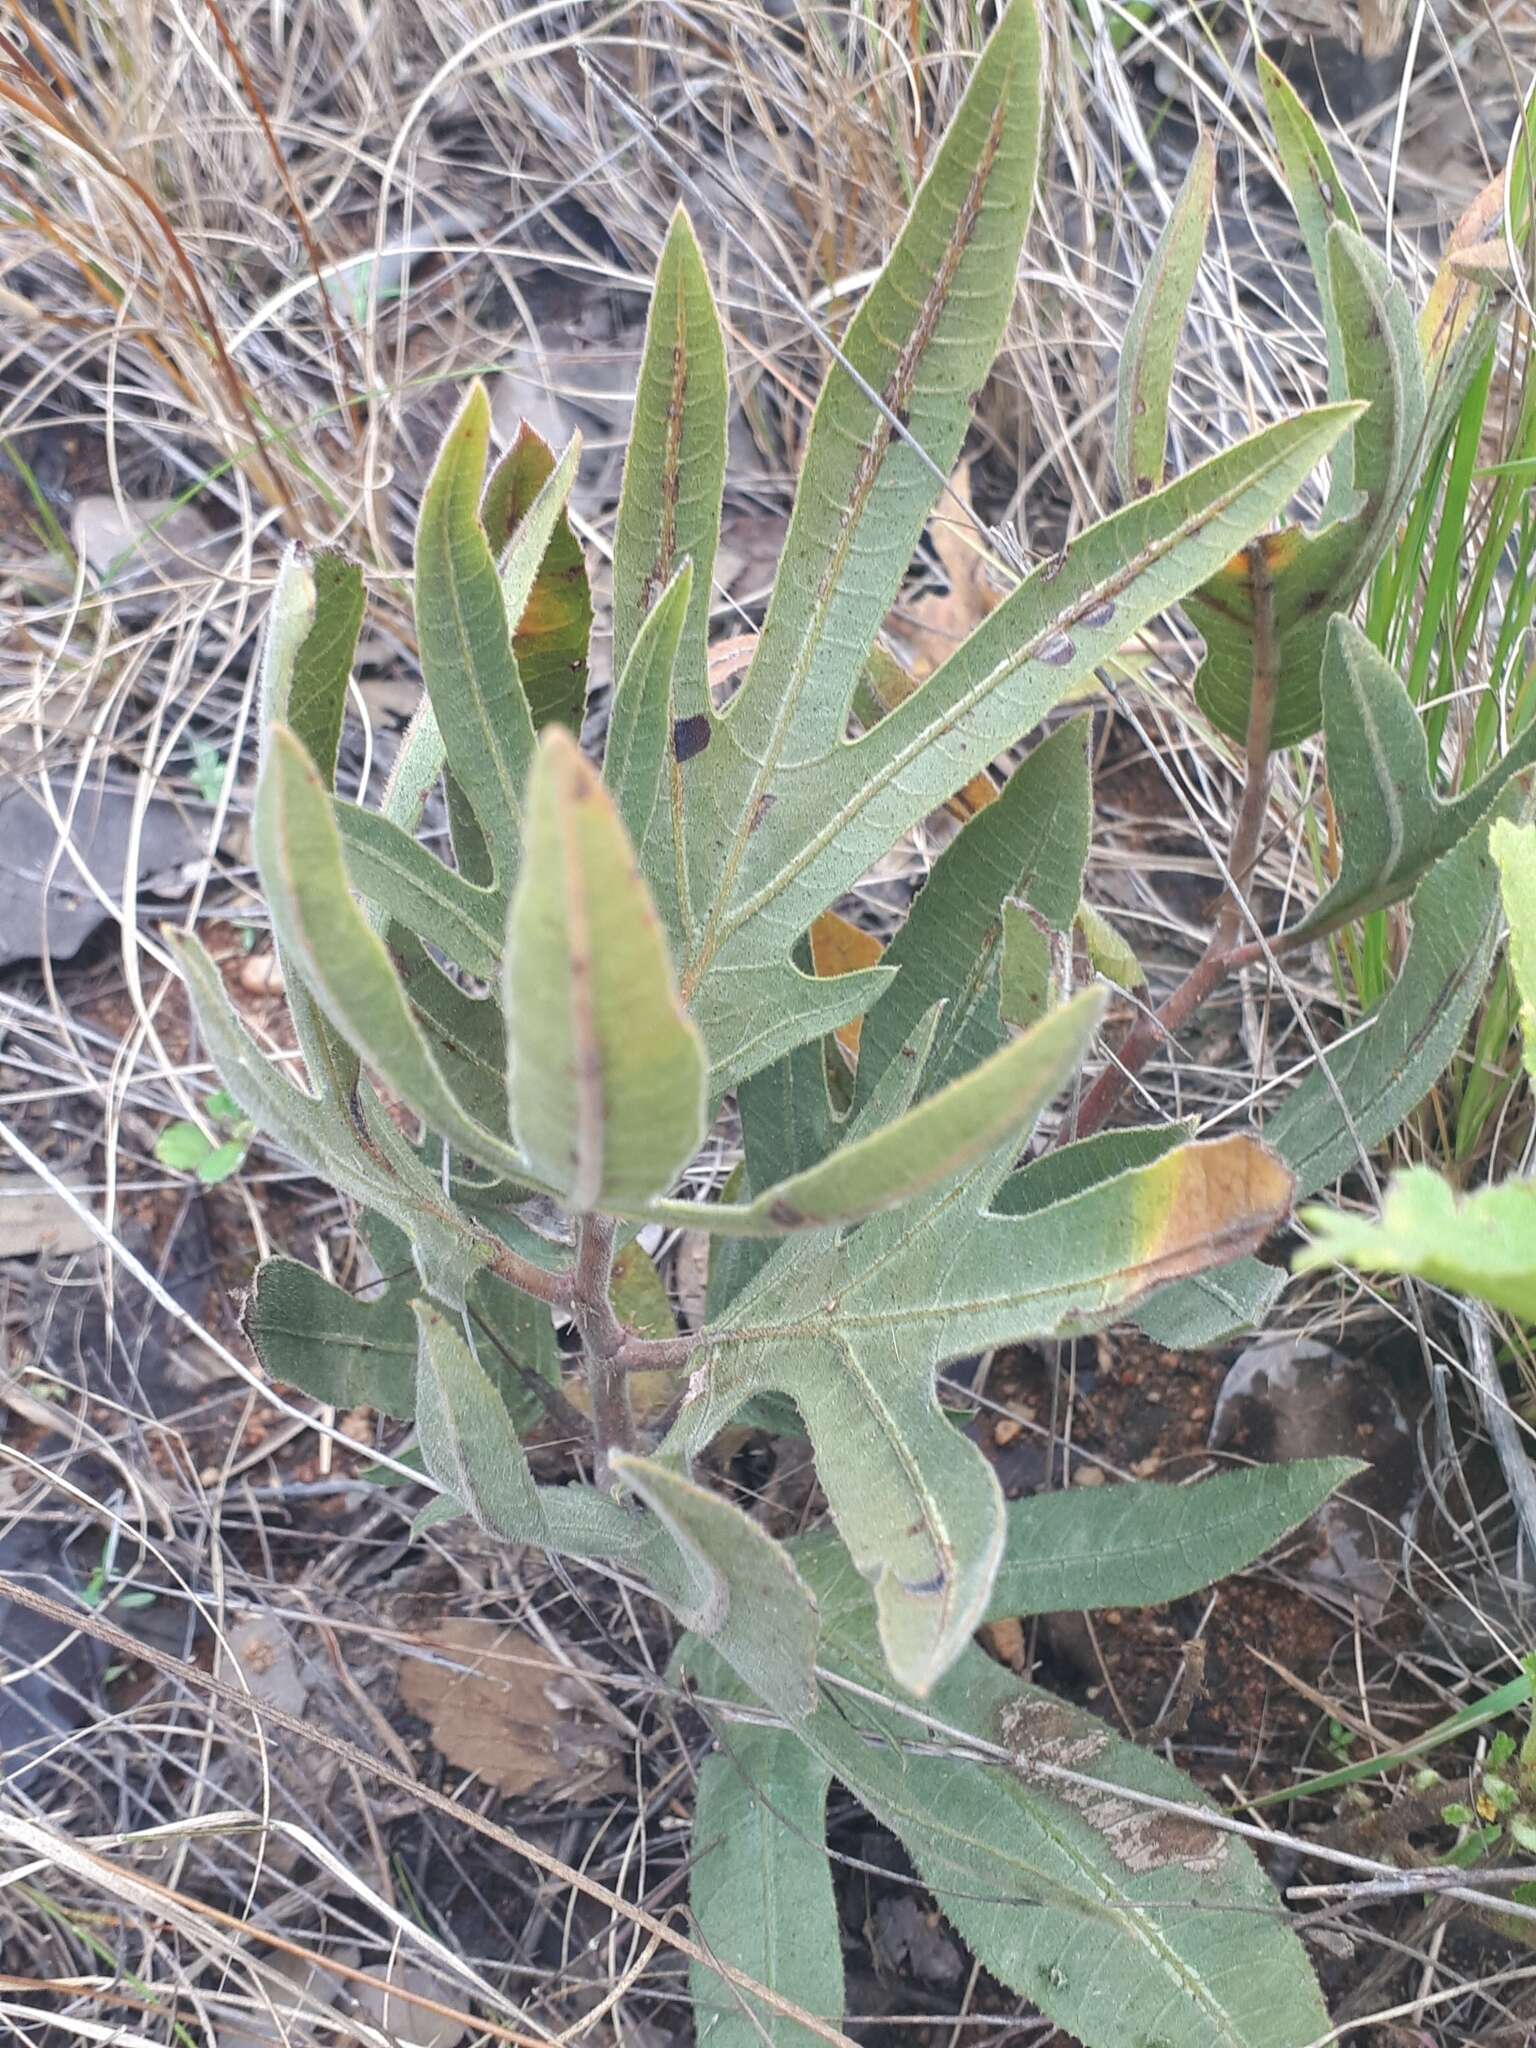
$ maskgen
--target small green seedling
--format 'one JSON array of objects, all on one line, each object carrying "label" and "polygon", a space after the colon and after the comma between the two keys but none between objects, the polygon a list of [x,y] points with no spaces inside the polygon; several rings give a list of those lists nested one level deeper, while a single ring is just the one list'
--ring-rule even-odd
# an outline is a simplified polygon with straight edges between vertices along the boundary
[{"label": "small green seedling", "polygon": [[220,1088],[208,1097],[204,1109],[209,1120],[222,1135],[213,1139],[197,1125],[187,1121],[174,1122],[162,1132],[155,1145],[155,1157],[163,1165],[175,1171],[192,1174],[205,1185],[217,1185],[240,1170],[257,1127],[228,1092]]}]

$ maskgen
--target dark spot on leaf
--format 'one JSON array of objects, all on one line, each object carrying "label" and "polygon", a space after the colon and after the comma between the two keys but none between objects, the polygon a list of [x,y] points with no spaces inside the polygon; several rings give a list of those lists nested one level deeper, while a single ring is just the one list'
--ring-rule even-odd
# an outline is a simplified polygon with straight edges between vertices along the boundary
[{"label": "dark spot on leaf", "polygon": [[681,765],[704,751],[712,736],[710,722],[706,714],[697,713],[676,721],[674,725],[673,740],[675,757]]},{"label": "dark spot on leaf", "polygon": [[935,1597],[945,1590],[947,1583],[947,1575],[941,1572],[928,1579],[916,1582],[901,1582],[904,1591],[917,1597]]},{"label": "dark spot on leaf", "polygon": [[1038,649],[1036,658],[1052,667],[1064,667],[1072,661],[1076,652],[1075,644],[1066,634],[1057,632],[1050,635]]},{"label": "dark spot on leaf", "polygon": [[774,792],[765,792],[756,800],[748,828],[749,836],[759,828],[778,799]]},{"label": "dark spot on leaf", "polygon": [[781,1228],[791,1230],[801,1227],[806,1220],[802,1212],[791,1203],[781,1199],[777,1199],[770,1205],[768,1213],[770,1220]]},{"label": "dark spot on leaf", "polygon": [[1079,624],[1086,629],[1101,629],[1109,624],[1115,616],[1116,608],[1114,601],[1106,600],[1091,607],[1080,616]]}]

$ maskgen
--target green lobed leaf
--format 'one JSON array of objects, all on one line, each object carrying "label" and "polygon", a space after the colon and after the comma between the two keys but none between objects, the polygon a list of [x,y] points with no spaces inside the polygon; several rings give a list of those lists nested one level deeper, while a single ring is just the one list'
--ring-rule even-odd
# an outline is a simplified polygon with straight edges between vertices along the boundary
[{"label": "green lobed leaf", "polygon": [[[535,728],[512,651],[507,603],[479,511],[490,437],[491,405],[478,379],[471,387],[444,440],[423,497],[417,533],[414,600],[423,681],[451,775],[468,802],[488,847],[495,880],[505,888],[516,868],[521,840],[522,799],[533,756]],[[442,756],[425,780],[434,781]]]},{"label": "green lobed leaf", "polygon": [[155,1158],[163,1165],[174,1171],[195,1173],[212,1150],[212,1142],[196,1125],[182,1120],[166,1126],[155,1142]]},{"label": "green lobed leaf", "polygon": [[1114,462],[1124,493],[1136,498],[1159,487],[1164,479],[1170,393],[1180,335],[1196,279],[1208,225],[1214,186],[1216,150],[1209,136],[1199,138],[1181,188],[1135,296],[1121,343],[1114,428]]},{"label": "green lobed leaf", "polygon": [[[1027,1137],[1027,1122],[1000,1141],[988,1158],[898,1212],[877,1216],[839,1243],[808,1235],[781,1249],[706,1328],[685,1399],[664,1451],[683,1458],[703,1448],[750,1400],[778,1393],[800,1409],[834,1518],[859,1567],[873,1581],[890,1668],[909,1690],[924,1693],[953,1661],[983,1613],[1003,1537],[1002,1499],[987,1461],[946,1420],[936,1401],[935,1370],[943,1361],[997,1344],[1101,1325],[1117,1317],[1163,1281],[1221,1263],[1256,1245],[1288,1212],[1290,1176],[1265,1150],[1245,1138],[1185,1146],[1017,1219],[987,1207]],[[1031,1035],[1076,1032],[1074,1013],[1061,1010]]]},{"label": "green lobed leaf", "polygon": [[[547,513],[566,498],[574,475],[576,443],[568,450],[548,505],[538,503],[557,468],[553,452],[527,421],[521,421],[508,449],[492,470],[481,504],[481,521],[493,553],[501,557],[499,571],[512,625],[512,649],[535,731],[552,722],[580,731],[586,698],[592,604],[585,558],[566,511],[560,508],[540,549]],[[538,559],[531,584],[523,593],[524,567],[520,555],[528,524],[527,555]]]},{"label": "green lobed leaf", "polygon": [[1292,1265],[1298,1273],[1340,1264],[1368,1272],[1410,1275],[1474,1298],[1527,1322],[1536,1322],[1536,1181],[1514,1180],[1463,1195],[1435,1170],[1421,1166],[1393,1176],[1378,1220],[1310,1206],[1299,1219],[1314,1232],[1314,1242],[1297,1253]]},{"label": "green lobed leaf", "polygon": [[1510,779],[1536,761],[1536,723],[1527,724],[1483,778],[1450,801],[1441,801],[1432,789],[1426,732],[1401,678],[1358,628],[1342,614],[1330,623],[1322,672],[1323,709],[1329,792],[1338,820],[1342,851],[1338,877],[1298,928],[1298,933],[1324,933],[1408,894],[1426,870],[1487,816]]},{"label": "green lobed leaf", "polygon": [[[1311,534],[1293,526],[1267,537],[1262,548],[1272,593],[1277,684],[1271,744],[1277,748],[1308,738],[1321,723],[1320,674],[1327,623],[1335,612],[1349,609],[1393,537],[1414,473],[1425,422],[1426,401],[1418,344],[1407,299],[1378,257],[1352,229],[1336,224],[1328,235],[1330,294],[1341,337],[1350,395],[1370,405],[1353,436],[1352,491],[1360,496],[1358,509]],[[1252,563],[1239,553],[1186,600],[1185,608],[1207,644],[1195,685],[1197,702],[1216,728],[1240,740],[1245,738],[1252,679],[1255,600]]]},{"label": "green lobed leaf", "polygon": [[[1328,2019],[1311,1968],[1274,1891],[1245,1842],[1218,1829],[1216,1812],[1192,1782],[1153,1754],[1119,1739],[1098,1719],[1027,1685],[969,1645],[919,1713],[890,1698],[869,1594],[836,1544],[814,1537],[797,1546],[795,1555],[822,1609],[823,1704],[795,1725],[802,1738],[877,1820],[900,1836],[920,1877],[983,1966],[1089,2048],[1176,2042],[1179,2048],[1301,2048],[1326,2034]],[[739,1699],[743,1692],[705,1644],[684,1642],[674,1660],[710,1698]],[[1141,1801],[1177,1802],[1178,1816]]]},{"label": "green lobed leaf", "polygon": [[[724,1752],[706,1759],[697,1778],[690,1870],[690,1901],[697,1937],[708,1953],[737,1967],[806,2011],[840,2025],[845,2001],[838,1916],[824,1840],[830,1769],[793,1734],[735,1723],[719,1732]],[[695,2039],[702,2048],[808,2048],[816,2036],[738,1993],[707,1967],[695,1964],[689,1976]]]},{"label": "green lobed leaf", "polygon": [[365,1218],[363,1228],[384,1283],[381,1293],[366,1301],[294,1259],[273,1256],[259,1265],[243,1319],[243,1327],[270,1379],[293,1385],[331,1407],[371,1406],[404,1420],[414,1416],[418,1334],[409,1306],[421,1286],[405,1235],[381,1217]]},{"label": "green lobed leaf", "polygon": [[672,221],[658,264],[637,387],[614,540],[613,569],[613,669],[622,677],[645,619],[686,559],[692,562],[693,578],[679,639],[673,689],[675,718],[701,721],[706,733],[712,717],[707,680],[709,618],[725,476],[728,387],[724,338],[699,245],[686,214],[680,207]]},{"label": "green lobed leaf", "polygon": [[1510,967],[1520,1001],[1520,1022],[1527,1070],[1536,1078],[1536,825],[1517,825],[1506,816],[1494,822],[1489,838],[1490,850],[1499,871],[1501,895],[1510,934],[1508,952]]},{"label": "green lobed leaf", "polygon": [[987,1619],[1106,1608],[1154,1606],[1184,1597],[1247,1567],[1309,1517],[1335,1491],[1364,1468],[1357,1460],[1333,1457],[1232,1471],[1187,1487],[1145,1481],[1114,1485],[1086,1493],[1072,1491],[1038,1495],[1008,1504],[1006,1549],[987,1604]]},{"label": "green lobed leaf", "polygon": [[499,1172],[533,1178],[508,1140],[475,1122],[451,1090],[414,1015],[382,940],[360,913],[350,896],[334,810],[309,758],[291,734],[274,727],[256,798],[254,836],[257,862],[270,903],[274,925],[330,1021],[365,1062],[440,1135]]},{"label": "green lobed leaf", "polygon": [[734,710],[721,720],[708,747],[682,767],[685,814],[702,813],[712,905],[705,932],[683,969],[682,988],[711,1050],[713,1087],[723,1089],[799,1043],[871,1010],[889,970],[880,968],[820,981],[797,973],[788,957],[798,936],[899,838],[973,775],[977,767],[1015,744],[1129,635],[1210,575],[1281,508],[1357,412],[1333,407],[1282,423],[1200,466],[1159,493],[1131,504],[1073,542],[1061,564],[1045,564],[993,613],[928,681],[858,741],[831,740],[823,753],[782,764],[745,752]]},{"label": "green lobed leaf", "polygon": [[508,1035],[508,1100],[512,1126],[534,1169],[575,1210],[639,1204],[665,1187],[697,1149],[704,1135],[706,1062],[701,1041],[679,1005],[663,932],[613,801],[568,734],[551,727],[541,738],[528,801],[528,849],[509,915],[503,986]]},{"label": "green lobed leaf", "polygon": [[[1317,126],[1295,90],[1278,66],[1261,51],[1257,60],[1258,75],[1292,203],[1319,292],[1326,341],[1329,399],[1343,399],[1351,390],[1340,318],[1334,304],[1329,259],[1329,231],[1337,221],[1357,235],[1362,231],[1349,195]],[[1353,508],[1353,449],[1347,440],[1334,452],[1332,480],[1325,519],[1344,515]]]},{"label": "green lobed leaf", "polygon": [[855,1102],[864,1102],[892,1059],[901,1055],[915,1025],[936,1002],[945,1005],[922,1085],[928,1090],[977,1065],[1006,1041],[998,1003],[998,974],[1005,904],[1022,898],[1057,932],[1067,933],[1078,905],[1091,828],[1092,796],[1088,760],[1091,721],[1077,717],[1041,742],[1016,769],[994,803],[975,814],[942,852],[883,957],[897,977],[863,1023]]}]

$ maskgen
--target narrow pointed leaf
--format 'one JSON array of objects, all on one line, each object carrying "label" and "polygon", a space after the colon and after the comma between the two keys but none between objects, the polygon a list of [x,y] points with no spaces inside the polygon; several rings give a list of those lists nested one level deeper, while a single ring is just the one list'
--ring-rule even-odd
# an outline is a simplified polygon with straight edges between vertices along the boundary
[{"label": "narrow pointed leaf", "polygon": [[774,1540],[737,1506],[689,1479],[669,1464],[628,1454],[612,1454],[613,1470],[664,1524],[675,1546],[679,1569],[668,1603],[691,1630],[716,1645],[764,1702],[793,1719],[809,1710],[815,1699],[814,1667],[819,1627],[816,1606],[787,1549]]},{"label": "narrow pointed leaf", "polygon": [[261,1050],[233,1008],[217,967],[198,940],[173,935],[169,940],[189,995],[195,1020],[224,1085],[243,1111],[265,1134],[362,1206],[387,1206],[392,1194],[388,1175],[359,1142],[356,1130],[334,1104],[309,1094],[289,1080]]},{"label": "narrow pointed leaf", "polygon": [[[545,507],[537,504],[556,468],[553,452],[525,420],[488,481],[480,515],[500,574],[513,628],[512,648],[535,731],[552,722],[579,732],[586,698],[592,605],[585,558],[564,508],[555,514],[544,537]],[[537,569],[525,594],[522,589],[525,570],[517,553],[526,537],[518,531],[528,521],[527,552],[537,557]],[[570,484],[556,483],[553,503],[562,504]],[[575,472],[574,443],[560,467]]]},{"label": "narrow pointed leaf", "polygon": [[1123,491],[1130,497],[1145,495],[1164,481],[1169,403],[1178,344],[1197,275],[1208,224],[1214,185],[1216,151],[1208,135],[1198,142],[1183,184],[1134,298],[1121,346],[1114,431],[1114,460]]},{"label": "narrow pointed leaf", "polygon": [[1134,1168],[1153,1163],[1193,1136],[1193,1122],[1138,1126],[1105,1132],[1048,1150],[1006,1179],[991,1201],[991,1210],[998,1215],[1024,1216],[1077,1196]]},{"label": "narrow pointed leaf", "polygon": [[1379,1220],[1312,1207],[1302,1211],[1301,1220],[1314,1234],[1314,1242],[1295,1255],[1294,1270],[1305,1273],[1339,1263],[1370,1273],[1409,1275],[1477,1299],[1524,1322],[1536,1322],[1536,1181],[1514,1180],[1463,1195],[1435,1170],[1422,1166],[1392,1177]]},{"label": "narrow pointed leaf", "polygon": [[361,914],[350,895],[333,807],[306,753],[292,735],[277,727],[273,732],[256,799],[254,836],[258,864],[268,893],[274,924],[330,1021],[365,1062],[442,1136],[461,1146],[482,1163],[514,1176],[526,1175],[526,1166],[508,1140],[476,1123],[453,1094],[415,1018],[385,946]]},{"label": "narrow pointed leaf", "polygon": [[989,1619],[1111,1608],[1152,1606],[1183,1598],[1246,1568],[1306,1520],[1336,1490],[1364,1468],[1357,1460],[1333,1458],[1254,1467],[1182,1487],[1145,1481],[1109,1486],[1089,1494],[1072,1491],[1040,1495],[1008,1504],[1006,1548],[986,1609]]},{"label": "narrow pointed leaf", "polygon": [[[1408,300],[1373,251],[1351,229],[1335,225],[1328,237],[1331,300],[1340,330],[1349,393],[1370,405],[1353,436],[1353,490],[1359,497],[1358,509],[1311,534],[1293,526],[1266,539],[1263,550],[1273,599],[1277,685],[1272,745],[1279,747],[1308,738],[1321,724],[1320,674],[1327,623],[1334,612],[1349,609],[1390,542],[1413,478],[1427,411],[1421,363]],[[1251,692],[1255,603],[1251,565],[1246,555],[1237,555],[1186,601],[1186,610],[1206,641],[1206,655],[1196,678],[1196,700],[1215,726],[1234,738],[1244,738]]]},{"label": "narrow pointed leaf", "polygon": [[490,405],[482,384],[474,383],[448,432],[424,494],[416,544],[415,611],[423,678],[450,771],[469,804],[488,847],[497,881],[505,887],[515,871],[521,838],[522,795],[532,761],[535,730],[512,651],[506,600],[479,512],[490,434]]},{"label": "narrow pointed leaf", "polygon": [[[1104,997],[1090,990],[890,1124],[839,1145],[817,1164],[763,1191],[748,1206],[697,1205],[686,1212],[709,1230],[745,1235],[765,1235],[851,1223],[902,1204],[962,1172],[990,1152],[1008,1131],[1028,1128],[1076,1070],[1103,1014]],[[680,1204],[657,1209],[669,1217],[682,1213]]]},{"label": "narrow pointed leaf", "polygon": [[665,938],[613,801],[570,737],[553,727],[542,738],[530,793],[528,857],[510,908],[503,1004],[508,1023],[508,1098],[513,1128],[535,1172],[576,1209],[631,1206],[664,1189],[700,1144],[704,1133],[706,1062],[697,1034],[678,1004]]},{"label": "narrow pointed leaf", "polygon": [[1432,789],[1425,729],[1398,673],[1347,617],[1337,616],[1330,625],[1322,673],[1329,792],[1338,818],[1342,850],[1338,877],[1298,931],[1323,933],[1410,893],[1426,870],[1487,816],[1510,779],[1536,761],[1536,723],[1527,724],[1484,777],[1451,801],[1441,801]]},{"label": "narrow pointed leaf", "polygon": [[[823,755],[795,760],[792,771],[745,753],[734,713],[720,722],[708,747],[682,767],[684,802],[721,827],[689,842],[709,849],[707,895],[694,891],[703,934],[683,970],[683,991],[711,1049],[713,1087],[728,1086],[797,1043],[869,1010],[879,988],[860,989],[856,975],[787,987],[792,939],[982,764],[1014,745],[1131,634],[1220,567],[1282,508],[1357,411],[1335,407],[1282,423],[1190,472],[1162,492],[1128,506],[1072,543],[1063,563],[1044,565],[995,611],[927,682],[858,741],[830,740]],[[764,1020],[800,1017],[798,1032]]]},{"label": "narrow pointed leaf", "polygon": [[474,997],[436,965],[420,941],[393,923],[385,939],[416,1021],[454,1097],[477,1124],[495,1131],[505,1120],[505,1032],[499,1005],[492,997]]},{"label": "narrow pointed leaf", "polygon": [[[1125,2048],[1129,2014],[1140,2042],[1177,2042],[1179,2048],[1307,2048],[1327,2032],[1327,2015],[1302,1944],[1286,1924],[1279,1898],[1245,1843],[1199,1817],[1206,1798],[1186,1777],[1147,1751],[1119,1739],[1097,1718],[1026,1685],[969,1644],[919,1712],[890,1696],[869,1595],[836,1545],[811,1537],[795,1551],[823,1612],[824,1703],[795,1726],[801,1737],[875,1818],[898,1835],[944,1914],[985,1968],[1089,2048]],[[685,1640],[673,1660],[709,1698],[746,1696],[706,1645]],[[1178,1817],[1140,1803],[1139,1795],[1184,1809]],[[1011,1764],[994,1757],[998,1745],[1013,1752]]]},{"label": "narrow pointed leaf", "polygon": [[[1277,1894],[1246,1843],[1194,1818],[1175,1818],[1138,1804],[1137,1794],[1215,1812],[1190,1780],[1155,1756],[1114,1735],[1102,1721],[1021,1681],[970,1646],[927,1704],[948,1735],[937,1754],[911,1753],[923,1723],[869,1702],[884,1681],[867,1602],[844,1564],[838,1585],[815,1577],[827,1617],[822,1662],[866,1689],[840,1713],[826,1705],[806,1733],[840,1780],[905,1844],[921,1877],[981,1964],[1091,2048],[1123,2048],[1128,2014],[1144,2039],[1176,2041],[1181,2048],[1307,2048],[1327,2032],[1328,2017],[1302,1943],[1289,1928]],[[1011,1748],[1017,1761],[989,1767],[954,1751],[966,1734]],[[1073,1782],[1047,1775],[1052,1766],[1078,1774]]]},{"label": "narrow pointed leaf", "polygon": [[[1497,880],[1485,829],[1470,833],[1428,872],[1414,895],[1412,939],[1396,982],[1368,1019],[1343,1046],[1327,1050],[1328,1075],[1315,1069],[1265,1125],[1265,1140],[1294,1168],[1299,1195],[1310,1193],[1356,1165],[1359,1147],[1380,1145],[1420,1103],[1456,1051],[1486,983],[1497,932]],[[1341,1096],[1349,1114],[1350,1131],[1338,1105]]]},{"label": "narrow pointed leaf", "polygon": [[686,938],[686,876],[679,853],[684,843],[681,816],[681,789],[674,745],[674,679],[683,627],[692,596],[693,564],[685,559],[645,615],[615,689],[602,773],[638,857],[639,868],[661,913],[673,946],[681,948]]},{"label": "narrow pointed leaf", "polygon": [[1019,253],[1033,198],[1041,134],[1041,42],[1033,5],[1018,0],[1001,15],[885,265],[844,336],[813,416],[799,488],[777,579],[753,661],[730,715],[741,744],[768,772],[819,755],[841,737],[859,669],[897,593],[943,481],[951,473],[1013,301]]},{"label": "narrow pointed leaf", "polygon": [[884,965],[898,970],[894,985],[867,1018],[861,1037],[856,1101],[864,1101],[919,1019],[937,1001],[945,1005],[924,1085],[934,1087],[977,1064],[1005,1041],[996,990],[1005,902],[1022,897],[1058,932],[1069,931],[1079,896],[1091,829],[1091,791],[1088,763],[1089,721],[1077,718],[1039,744],[1016,770],[997,798],[966,825],[940,856],[884,956]]},{"label": "narrow pointed leaf", "polygon": [[451,961],[479,979],[493,979],[499,967],[504,915],[497,892],[476,887],[438,860],[427,848],[380,813],[339,801],[334,808],[349,883],[391,922],[397,922],[414,935],[439,947]]},{"label": "narrow pointed leaf", "polygon": [[484,1529],[519,1542],[540,1544],[549,1540],[541,1498],[509,1415],[496,1388],[447,1317],[419,1298],[413,1304],[419,1335],[416,1417],[423,1459],[432,1477]]},{"label": "narrow pointed leaf", "polygon": [[[721,1731],[725,1752],[708,1758],[699,1773],[693,1824],[689,1895],[698,1938],[708,1953],[750,1975],[802,2009],[840,2025],[845,1989],[838,1917],[825,1841],[829,1768],[793,1734],[738,1724]],[[807,2048],[817,2038],[795,2023],[755,2004],[704,1966],[693,1965],[690,1984],[695,2039],[701,2048]]]},{"label": "narrow pointed leaf", "polygon": [[364,607],[363,575],[359,566],[334,549],[322,549],[309,556],[291,549],[280,571],[263,655],[261,693],[263,723],[288,725],[305,745],[327,787],[333,784],[348,686]]},{"label": "narrow pointed leaf", "polygon": [[[1319,291],[1326,343],[1329,399],[1342,399],[1351,389],[1340,317],[1334,303],[1328,251],[1329,232],[1336,221],[1358,235],[1361,226],[1346,189],[1317,126],[1292,85],[1274,62],[1260,51],[1257,62],[1259,78],[1291,200]],[[1326,518],[1344,516],[1352,509],[1354,496],[1353,449],[1347,440],[1335,452]]]},{"label": "narrow pointed leaf", "polygon": [[[260,659],[260,698],[263,738],[273,725],[297,719],[296,730],[327,789],[333,786],[347,690],[363,608],[361,569],[330,549],[311,556],[294,547],[287,552],[275,588]],[[309,1076],[322,1097],[342,1114],[356,1083],[356,1058],[319,1012],[301,981],[289,972],[278,943],[278,959],[284,973],[290,1014]]]},{"label": "narrow pointed leaf", "polygon": [[658,266],[642,357],[614,542],[613,573],[613,658],[615,675],[623,676],[643,622],[686,558],[693,563],[693,581],[680,634],[674,684],[675,717],[711,722],[707,676],[708,629],[725,473],[728,388],[724,339],[702,256],[688,217],[681,209],[674,215]]}]

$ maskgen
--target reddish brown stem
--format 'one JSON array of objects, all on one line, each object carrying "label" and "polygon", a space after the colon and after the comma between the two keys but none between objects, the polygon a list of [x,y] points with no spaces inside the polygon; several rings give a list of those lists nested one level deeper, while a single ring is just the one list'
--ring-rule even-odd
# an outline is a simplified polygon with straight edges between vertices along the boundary
[{"label": "reddish brown stem", "polygon": [[1086,1138],[1104,1127],[1131,1081],[1139,1074],[1159,1044],[1179,1030],[1241,961],[1235,944],[1246,913],[1244,889],[1256,860],[1269,796],[1269,766],[1278,682],[1275,642],[1273,588],[1262,542],[1247,549],[1254,608],[1252,679],[1246,736],[1244,786],[1229,850],[1228,884],[1209,944],[1186,978],[1154,1014],[1140,1013],[1120,1047],[1114,1063],[1104,1069],[1085,1097],[1075,1121],[1063,1137]]}]

